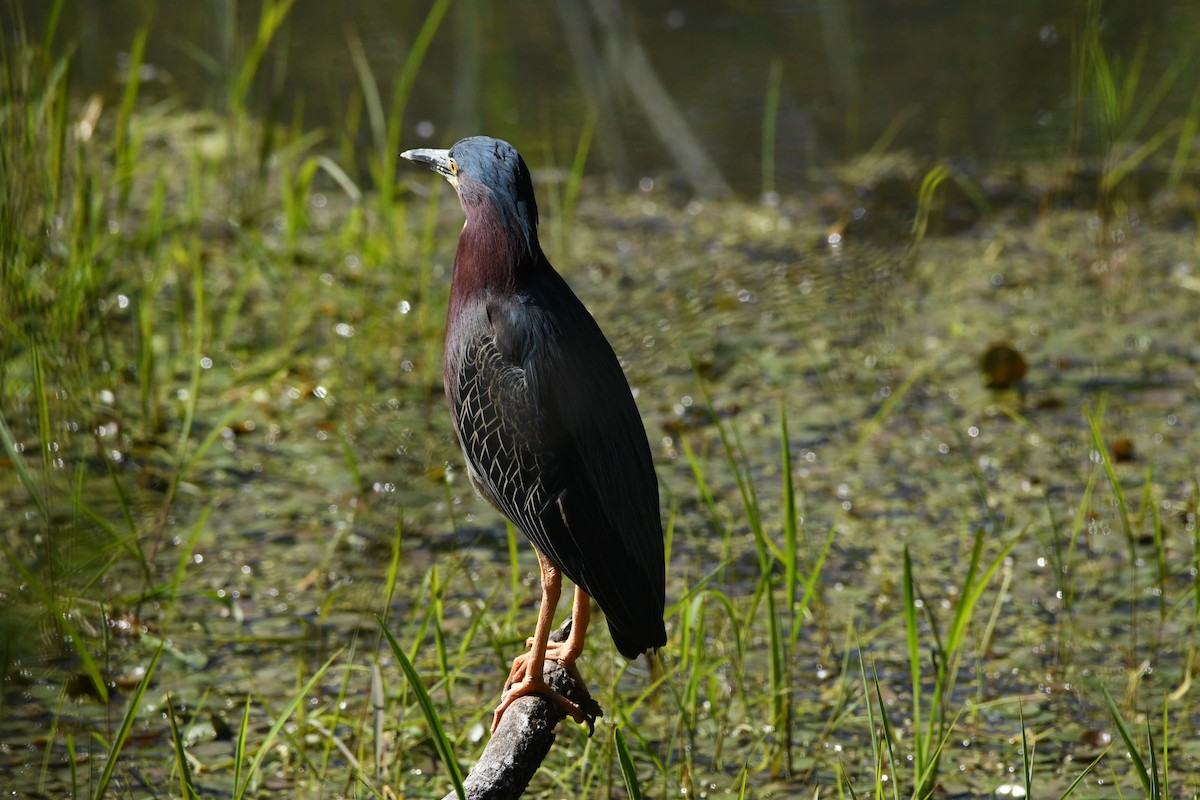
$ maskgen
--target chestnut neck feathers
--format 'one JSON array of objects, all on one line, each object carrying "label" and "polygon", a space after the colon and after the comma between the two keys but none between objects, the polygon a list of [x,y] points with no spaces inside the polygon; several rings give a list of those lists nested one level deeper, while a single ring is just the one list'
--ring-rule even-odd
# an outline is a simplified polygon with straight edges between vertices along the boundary
[{"label": "chestnut neck feathers", "polygon": [[[514,292],[522,281],[531,278],[544,266],[548,266],[537,236],[538,212],[529,173],[521,157],[509,148],[486,153],[482,159],[461,159],[455,188],[467,219],[458,242],[451,293],[461,302],[472,293],[489,290],[504,293]],[[462,143],[450,152],[455,156]]]}]

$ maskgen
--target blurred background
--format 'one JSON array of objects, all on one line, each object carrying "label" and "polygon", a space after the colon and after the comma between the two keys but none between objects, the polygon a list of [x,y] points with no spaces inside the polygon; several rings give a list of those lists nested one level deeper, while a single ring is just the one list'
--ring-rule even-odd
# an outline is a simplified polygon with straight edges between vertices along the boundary
[{"label": "blurred background", "polygon": [[[1101,135],[1081,101],[1093,70],[1085,66],[1088,37],[1100,36],[1118,87],[1154,95],[1147,124],[1182,118],[1192,100],[1197,68],[1193,52],[1200,39],[1200,3],[1173,0],[1100,3],[1023,0],[998,4],[932,0],[867,0],[639,2],[608,0],[425,3],[364,1],[335,4],[300,0],[289,12],[256,78],[257,113],[366,138],[361,79],[370,71],[383,98],[391,98],[425,24],[436,22],[404,116],[404,145],[442,143],[480,132],[511,139],[536,161],[539,145],[568,154],[594,114],[596,151],[589,170],[628,184],[645,175],[672,172],[710,194],[728,186],[750,194],[761,189],[764,114],[775,112],[774,173],[781,191],[799,190],[817,167],[877,148],[907,148],[919,155],[990,160],[1054,158]],[[261,3],[224,0],[168,5],[145,0],[66,1],[56,38],[75,47],[77,90],[114,92],[136,30],[149,24],[143,75],[148,86],[198,105],[220,108],[259,24]],[[17,2],[31,30],[43,31],[54,3]],[[1132,76],[1139,86],[1120,86]]]},{"label": "blurred background", "polygon": [[405,650],[463,764],[478,756],[508,664],[530,633],[539,574],[532,548],[471,490],[442,395],[442,341],[461,210],[446,182],[399,159],[400,151],[484,133],[513,141],[534,171],[542,246],[604,328],[637,396],[659,474],[669,555],[666,668],[658,680],[592,636],[584,670],[608,716],[595,735],[564,729],[532,791],[539,797],[620,797],[619,730],[649,796],[852,796],[1068,796],[1200,796],[1200,527],[1199,314],[1200,2],[886,0],[636,2],[0,0],[0,780],[14,797],[276,796],[443,797],[445,760],[399,663]]}]

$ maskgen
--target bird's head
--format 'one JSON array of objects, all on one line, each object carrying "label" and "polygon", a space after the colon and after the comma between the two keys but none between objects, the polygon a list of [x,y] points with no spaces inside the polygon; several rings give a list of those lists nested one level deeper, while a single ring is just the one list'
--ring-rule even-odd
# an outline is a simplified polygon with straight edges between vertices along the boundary
[{"label": "bird's head", "polygon": [[476,136],[461,140],[449,149],[411,149],[400,154],[403,158],[427,165],[447,179],[455,189],[470,223],[490,213],[505,227],[522,238],[530,255],[536,255],[538,247],[537,231],[538,213],[529,170],[516,149],[506,141],[484,136]]}]

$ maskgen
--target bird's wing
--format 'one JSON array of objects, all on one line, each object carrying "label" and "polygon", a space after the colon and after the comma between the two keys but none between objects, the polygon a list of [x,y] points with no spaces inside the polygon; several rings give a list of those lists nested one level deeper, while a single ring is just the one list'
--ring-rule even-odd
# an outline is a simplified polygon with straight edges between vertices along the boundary
[{"label": "bird's wing", "polygon": [[468,340],[463,347],[452,395],[455,424],[473,484],[479,493],[517,525],[541,551],[562,567],[569,554],[559,553],[543,522],[544,512],[553,503],[553,495],[544,481],[549,469],[543,442],[544,432],[535,398],[526,381],[524,370],[504,354],[492,332],[484,330]]},{"label": "bird's wing", "polygon": [[[661,645],[665,578],[658,487],[644,428],[618,360],[594,320],[557,274],[552,272],[528,292],[488,303],[492,341],[479,349],[495,362],[478,361],[491,376],[491,419],[474,410],[475,421],[459,415],[460,425],[466,423],[481,452],[503,454],[499,464],[487,460],[484,494],[524,530],[537,547],[601,604],[621,652]],[[479,408],[485,404],[476,401],[462,405]]]}]

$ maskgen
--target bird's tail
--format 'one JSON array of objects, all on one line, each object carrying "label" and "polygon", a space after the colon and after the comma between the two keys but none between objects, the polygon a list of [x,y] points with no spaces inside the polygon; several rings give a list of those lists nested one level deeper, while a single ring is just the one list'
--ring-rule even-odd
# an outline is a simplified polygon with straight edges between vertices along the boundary
[{"label": "bird's tail", "polygon": [[619,652],[627,658],[633,660],[643,653],[655,650],[666,645],[666,635],[665,626],[661,618],[646,620],[644,624],[639,623],[636,628],[630,629],[614,624],[614,619],[610,615],[607,619],[612,638]]}]

